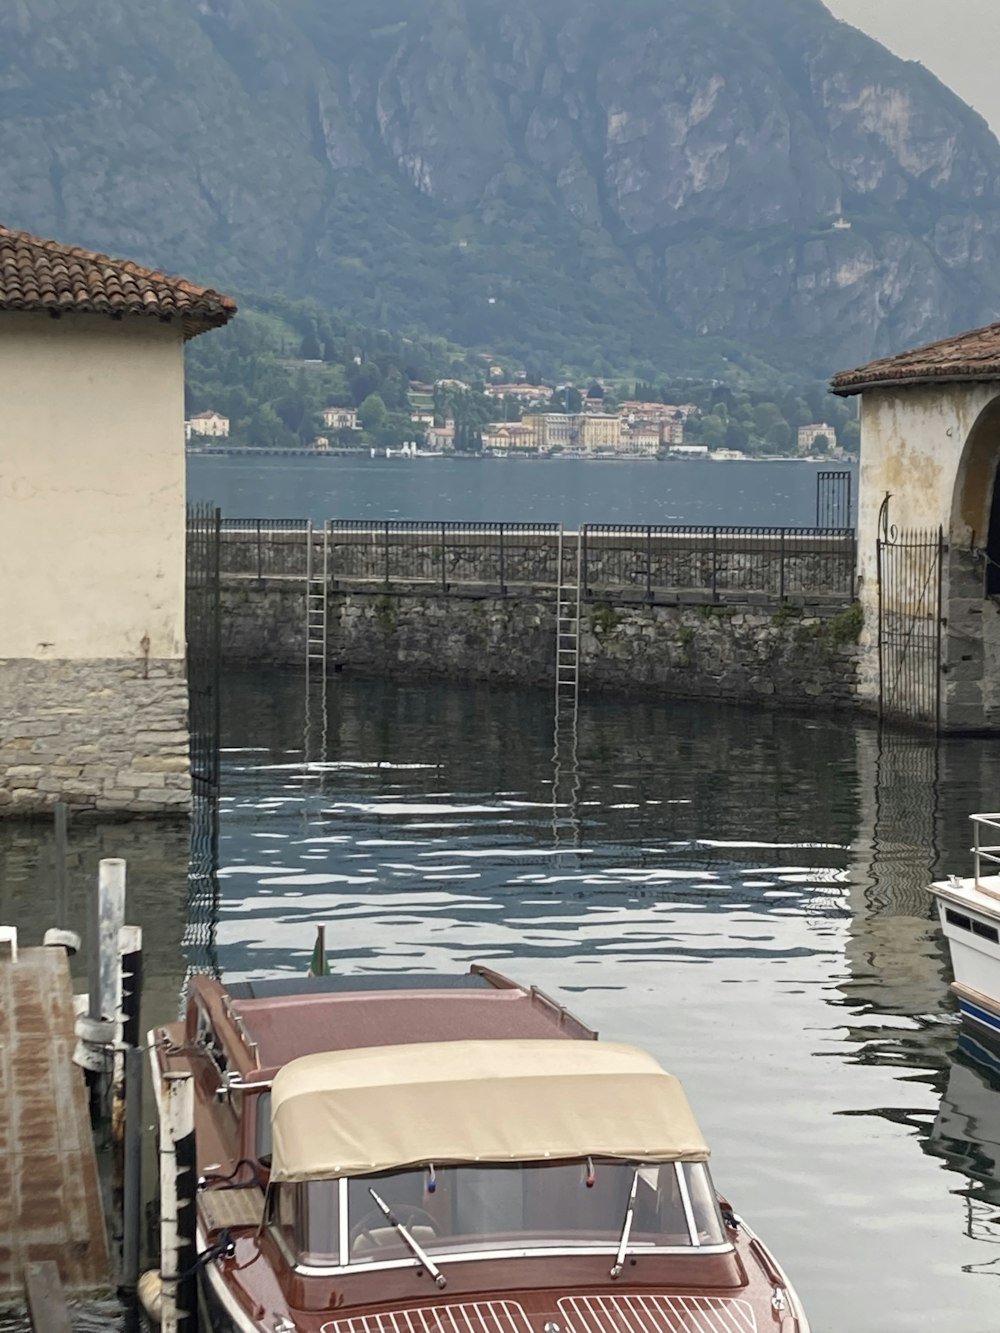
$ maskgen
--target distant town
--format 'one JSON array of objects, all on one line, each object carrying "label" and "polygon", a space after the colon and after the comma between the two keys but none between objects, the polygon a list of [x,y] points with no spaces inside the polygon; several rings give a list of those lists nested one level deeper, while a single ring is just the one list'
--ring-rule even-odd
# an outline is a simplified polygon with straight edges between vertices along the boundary
[{"label": "distant town", "polygon": [[[508,383],[500,366],[491,366],[487,383],[475,385],[448,377],[429,383],[409,381],[410,431],[394,448],[378,443],[385,406],[374,394],[356,407],[329,405],[319,413],[321,428],[309,442],[293,452],[322,454],[369,451],[373,455],[425,456],[454,454],[535,458],[558,456],[583,459],[692,458],[736,460],[757,455],[719,440],[715,421],[694,403],[668,403],[639,397],[616,399],[610,389],[596,379],[589,386],[532,384],[520,377]],[[211,408],[192,414],[184,425],[190,452],[243,452],[227,415]],[[800,425],[784,456],[842,459],[851,455],[839,445],[836,428],[825,421]]]}]

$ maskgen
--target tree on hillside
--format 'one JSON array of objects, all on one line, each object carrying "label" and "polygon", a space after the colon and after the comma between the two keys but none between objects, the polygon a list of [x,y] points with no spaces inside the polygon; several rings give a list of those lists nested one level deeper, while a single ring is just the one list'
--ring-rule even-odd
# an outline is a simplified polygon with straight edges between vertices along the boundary
[{"label": "tree on hillside", "polygon": [[349,378],[353,404],[358,407],[371,395],[379,393],[383,382],[383,375],[381,369],[374,361],[369,360],[354,369]]},{"label": "tree on hillside", "polygon": [[388,413],[386,406],[381,397],[373,393],[366,397],[358,408],[359,421],[366,432],[375,433],[385,424]]}]

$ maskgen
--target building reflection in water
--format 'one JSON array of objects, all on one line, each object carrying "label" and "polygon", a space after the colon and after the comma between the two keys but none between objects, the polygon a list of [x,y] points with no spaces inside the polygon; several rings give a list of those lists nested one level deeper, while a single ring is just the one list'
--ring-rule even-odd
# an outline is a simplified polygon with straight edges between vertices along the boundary
[{"label": "building reflection in water", "polygon": [[982,1260],[967,1266],[967,1271],[1000,1277],[1000,1051],[994,1051],[963,1030],[950,1065],[939,1111],[924,1146],[929,1154],[941,1158],[951,1170],[967,1177],[967,1186],[955,1190],[965,1198],[966,1235],[991,1247]]}]

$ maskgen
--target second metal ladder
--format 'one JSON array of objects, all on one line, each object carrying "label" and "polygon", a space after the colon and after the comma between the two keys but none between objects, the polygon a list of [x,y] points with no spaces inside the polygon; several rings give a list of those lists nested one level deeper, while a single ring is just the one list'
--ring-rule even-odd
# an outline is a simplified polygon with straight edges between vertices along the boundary
[{"label": "second metal ladder", "polygon": [[306,571],[306,608],[305,659],[307,682],[312,674],[318,673],[325,679],[327,670],[328,652],[329,556],[329,537],[327,525],[323,527],[319,558],[317,559],[315,531],[311,520],[307,526]]},{"label": "second metal ladder", "polygon": [[[576,546],[568,551],[561,528],[558,541],[556,600],[556,652],[552,802],[552,828],[555,849],[559,852],[579,849],[581,833],[578,809],[580,785],[578,758],[578,728],[581,616],[583,587],[582,532],[575,534]],[[572,571],[568,576],[565,567],[568,556]]]}]

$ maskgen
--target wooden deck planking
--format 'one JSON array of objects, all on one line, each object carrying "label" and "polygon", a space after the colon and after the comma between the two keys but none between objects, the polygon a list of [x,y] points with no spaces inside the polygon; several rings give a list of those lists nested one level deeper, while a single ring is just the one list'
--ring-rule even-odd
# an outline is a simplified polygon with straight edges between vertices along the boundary
[{"label": "wooden deck planking", "polygon": [[75,1044],[73,998],[68,963],[60,948],[22,949],[16,962],[0,959],[0,1298],[22,1295],[27,1265],[54,1260],[65,1288],[72,1293],[100,1290],[110,1284],[107,1242],[83,1073],[71,1062]]}]

